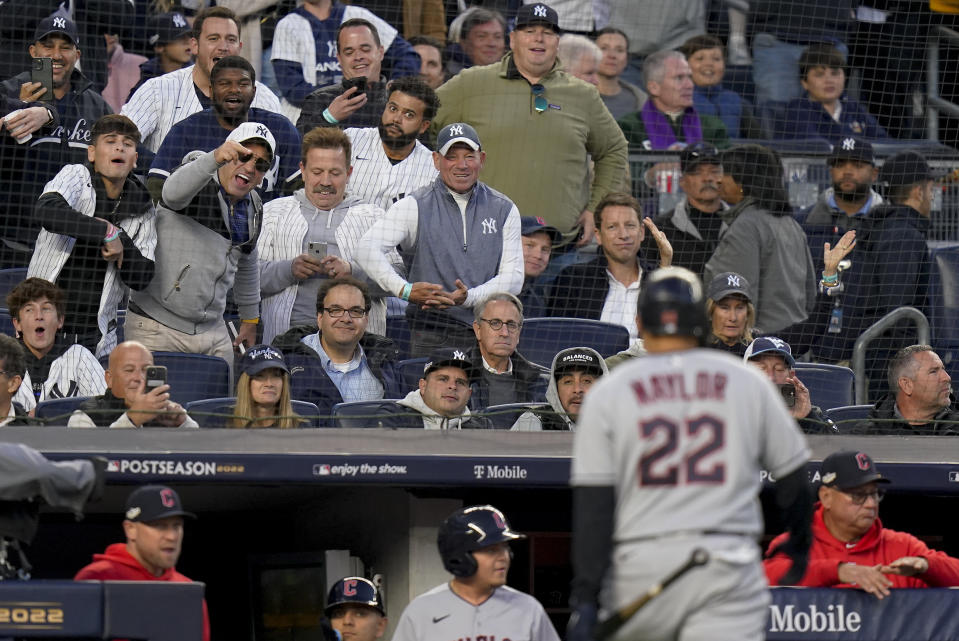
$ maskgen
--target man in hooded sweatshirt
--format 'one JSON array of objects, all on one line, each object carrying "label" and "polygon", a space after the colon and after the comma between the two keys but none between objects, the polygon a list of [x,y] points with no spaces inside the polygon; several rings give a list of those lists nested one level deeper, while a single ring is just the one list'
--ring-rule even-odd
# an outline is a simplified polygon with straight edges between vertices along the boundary
[{"label": "man in hooded sweatshirt", "polygon": [[511,429],[513,431],[541,431],[545,430],[568,431],[575,431],[579,412],[586,394],[595,381],[600,377],[608,373],[607,365],[600,354],[590,347],[573,347],[561,351],[554,357],[551,367],[551,373],[546,395],[547,400],[552,408],[553,413],[544,413],[528,411],[521,415]]},{"label": "man in hooded sweatshirt", "polygon": [[471,414],[467,406],[471,395],[470,383],[475,377],[475,370],[465,351],[453,348],[440,348],[432,353],[424,367],[424,374],[420,380],[418,389],[408,393],[406,397],[382,409],[383,414],[376,419],[378,427],[399,428],[421,428],[433,430],[458,429],[491,429],[489,419]]},{"label": "man in hooded sweatshirt", "polygon": [[[184,510],[177,492],[169,487],[149,485],[135,489],[127,499],[123,524],[126,542],[109,545],[103,554],[94,554],[92,563],[81,569],[73,579],[77,581],[88,580],[193,582],[189,578],[176,571],[175,566],[180,554],[184,533],[184,517],[196,518],[194,514]],[[203,641],[210,641],[210,630],[207,606],[204,598],[203,607]]]}]

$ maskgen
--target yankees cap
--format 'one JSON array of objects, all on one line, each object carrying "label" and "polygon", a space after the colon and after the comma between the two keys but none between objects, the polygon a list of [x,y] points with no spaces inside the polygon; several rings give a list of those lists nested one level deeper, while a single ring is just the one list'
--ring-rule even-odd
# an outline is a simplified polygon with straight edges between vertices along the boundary
[{"label": "yankees cap", "polygon": [[275,368],[283,371],[289,374],[289,369],[285,362],[282,353],[272,346],[264,344],[259,344],[248,349],[243,356],[240,363],[240,371],[251,377],[266,369]]},{"label": "yankees cap", "polygon": [[823,485],[843,490],[858,487],[871,482],[890,483],[889,479],[885,478],[876,470],[874,462],[865,452],[844,450],[835,452],[824,459],[821,468],[821,480]]},{"label": "yankees cap", "polygon": [[35,31],[34,38],[34,42],[38,42],[50,35],[57,34],[65,35],[75,46],[79,47],[79,37],[76,25],[71,19],[63,15],[57,13],[47,17],[40,21]]},{"label": "yankees cap", "polygon": [[147,21],[148,42],[151,46],[162,45],[174,41],[186,35],[192,34],[192,29],[183,14],[178,12],[168,12],[152,16]]},{"label": "yankees cap", "polygon": [[255,122],[243,122],[227,136],[226,140],[230,140],[235,141],[241,144],[251,140],[258,140],[266,144],[269,150],[272,159],[275,155],[276,143],[275,138],[267,127],[261,123]]},{"label": "yankees cap", "polygon": [[827,163],[830,167],[840,161],[847,160],[866,162],[875,166],[875,158],[873,148],[870,142],[854,137],[845,137],[838,144],[834,145],[831,155],[827,158]]},{"label": "yankees cap", "polygon": [[461,349],[447,348],[440,348],[433,352],[424,366],[424,378],[432,372],[445,367],[455,367],[463,369],[466,372],[468,379],[472,380],[475,375],[474,367],[468,356],[467,352]]},{"label": "yankees cap", "polygon": [[707,289],[707,297],[715,302],[718,302],[727,297],[733,295],[738,295],[743,297],[748,301],[752,300],[749,293],[750,283],[742,276],[733,272],[725,272],[716,275],[711,281]]},{"label": "yankees cap", "polygon": [[478,134],[473,127],[466,123],[452,123],[442,128],[437,137],[437,150],[439,154],[445,156],[452,145],[459,143],[463,143],[467,145],[475,151],[481,150],[481,143]]},{"label": "yankees cap", "polygon": [[195,514],[185,511],[182,507],[180,499],[176,491],[169,487],[157,485],[147,485],[134,490],[128,497],[124,513],[125,519],[134,522],[149,522],[173,516],[184,516],[192,518],[196,518]]},{"label": "yankees cap", "polygon": [[533,24],[542,24],[550,27],[558,34],[562,33],[558,22],[558,14],[554,9],[543,3],[535,3],[521,6],[516,12],[515,25],[515,29],[519,29],[522,27]]},{"label": "yankees cap", "polygon": [[587,347],[572,347],[564,350],[558,353],[554,360],[553,373],[554,378],[558,380],[563,375],[571,370],[580,370],[600,376],[604,373],[599,354],[592,349]]},{"label": "yankees cap", "polygon": [[746,362],[765,353],[774,353],[782,356],[790,368],[795,368],[795,360],[791,352],[791,346],[785,341],[776,337],[760,337],[753,340],[747,348],[743,357],[743,361]]}]

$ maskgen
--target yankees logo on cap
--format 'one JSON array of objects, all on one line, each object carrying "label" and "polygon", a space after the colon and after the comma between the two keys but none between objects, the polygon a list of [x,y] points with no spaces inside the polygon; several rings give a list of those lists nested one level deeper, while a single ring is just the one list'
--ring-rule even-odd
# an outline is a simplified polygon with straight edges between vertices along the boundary
[{"label": "yankees logo on cap", "polygon": [[707,297],[717,303],[725,298],[729,296],[738,296],[743,298],[747,301],[752,300],[749,291],[750,283],[742,275],[732,272],[725,272],[716,275],[711,281],[707,289]]},{"label": "yankees logo on cap", "polygon": [[276,368],[289,374],[289,369],[280,351],[270,345],[260,344],[249,348],[241,360],[240,365],[240,371],[252,377],[266,369]]},{"label": "yankees logo on cap", "polygon": [[148,43],[153,46],[162,45],[175,41],[182,37],[192,34],[192,30],[184,16],[178,12],[168,12],[149,17],[147,23]]},{"label": "yankees logo on cap", "polygon": [[466,352],[458,349],[450,348],[440,348],[432,353],[428,361],[424,366],[424,378],[432,372],[445,367],[456,367],[464,370],[470,380],[475,376],[474,368]]},{"label": "yankees logo on cap", "polygon": [[78,30],[75,24],[70,18],[60,14],[54,14],[41,20],[36,29],[34,35],[34,42],[38,42],[51,35],[62,35],[69,39],[75,46],[79,47],[79,41]]},{"label": "yankees logo on cap", "polygon": [[243,122],[227,136],[226,140],[231,140],[242,144],[249,141],[260,141],[266,144],[271,158],[275,155],[276,147],[276,142],[274,137],[268,128],[261,123],[255,122]]},{"label": "yankees logo on cap", "polygon": [[781,339],[776,337],[761,337],[752,341],[748,346],[742,360],[746,362],[765,353],[774,353],[783,357],[789,368],[795,368],[795,360],[791,353],[791,347],[788,343]]},{"label": "yankees logo on cap", "polygon": [[549,27],[557,34],[561,33],[559,26],[558,15],[556,11],[544,3],[525,4],[516,11],[515,30],[530,25],[543,25]]},{"label": "yankees logo on cap", "polygon": [[872,145],[868,141],[853,137],[846,137],[840,141],[840,143],[834,146],[832,153],[827,160],[827,164],[831,166],[844,161],[850,161],[865,162],[875,166],[875,159]]},{"label": "yankees logo on cap", "polygon": [[445,156],[451,147],[458,143],[463,143],[475,151],[481,150],[481,144],[478,134],[473,127],[466,123],[453,123],[443,128],[439,133],[437,137],[437,150],[440,154]]}]

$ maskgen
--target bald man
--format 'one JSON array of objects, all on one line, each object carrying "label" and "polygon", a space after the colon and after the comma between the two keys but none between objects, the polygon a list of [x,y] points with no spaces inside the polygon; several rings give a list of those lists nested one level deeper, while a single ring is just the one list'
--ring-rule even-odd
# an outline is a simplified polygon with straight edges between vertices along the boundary
[{"label": "bald man", "polygon": [[68,422],[68,427],[88,428],[97,427],[126,428],[153,427],[172,427],[195,428],[199,425],[188,416],[182,407],[169,399],[169,385],[162,385],[148,392],[145,390],[146,378],[146,368],[154,364],[152,354],[143,344],[133,341],[127,341],[117,346],[110,354],[108,369],[104,373],[107,389],[104,395],[89,398],[73,413]]}]

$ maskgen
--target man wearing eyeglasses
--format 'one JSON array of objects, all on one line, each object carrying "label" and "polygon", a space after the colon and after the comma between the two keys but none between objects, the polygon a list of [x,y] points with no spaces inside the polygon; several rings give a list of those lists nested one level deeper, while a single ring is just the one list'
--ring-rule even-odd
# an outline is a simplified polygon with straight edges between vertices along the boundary
[{"label": "man wearing eyeglasses", "polygon": [[394,389],[397,378],[395,370],[397,351],[391,340],[367,331],[371,299],[367,285],[351,276],[322,280],[316,295],[316,324],[294,327],[274,339],[273,346],[282,351],[291,372],[291,391],[293,398],[314,403],[319,407],[321,416],[330,414],[334,405],[341,402],[378,400],[384,398],[384,391]]},{"label": "man wearing eyeglasses", "polygon": [[[545,371],[531,363],[516,351],[523,322],[523,306],[516,296],[507,292],[499,292],[491,295],[479,305],[475,306],[473,328],[478,343],[470,354],[470,359],[478,375],[473,386],[471,409],[478,410],[495,405],[520,402],[534,402],[542,400],[543,394],[536,398],[536,387]],[[506,423],[503,428],[509,427],[513,420],[508,416],[501,417],[489,416],[496,425],[498,418]]]},{"label": "man wearing eyeglasses", "polygon": [[[181,166],[165,181],[157,211],[157,242],[154,277],[146,289],[132,293],[125,324],[125,339],[138,341],[152,351],[173,351],[213,355],[224,359],[232,370],[234,344],[256,344],[256,325],[259,321],[260,290],[256,246],[262,219],[262,203],[255,189],[271,166],[277,144],[270,130],[259,122],[245,122],[234,129],[220,146]],[[241,321],[236,340],[232,341],[223,319],[228,291],[232,288]]]},{"label": "man wearing eyeglasses", "polygon": [[[890,588],[950,587],[959,585],[959,560],[932,549],[910,534],[883,528],[878,516],[879,503],[884,495],[884,485],[891,482],[880,474],[868,453],[853,451],[839,451],[830,455],[823,461],[820,474],[822,483],[818,491],[819,502],[813,515],[812,530],[814,539],[810,551],[807,571],[798,585],[809,587],[858,587],[880,599],[890,594]],[[769,583],[775,585],[789,568],[791,562],[783,550],[788,544],[789,534],[782,534],[771,542],[764,565]]]}]

